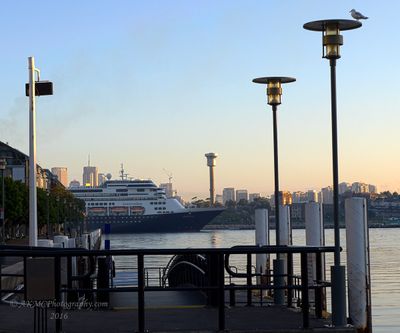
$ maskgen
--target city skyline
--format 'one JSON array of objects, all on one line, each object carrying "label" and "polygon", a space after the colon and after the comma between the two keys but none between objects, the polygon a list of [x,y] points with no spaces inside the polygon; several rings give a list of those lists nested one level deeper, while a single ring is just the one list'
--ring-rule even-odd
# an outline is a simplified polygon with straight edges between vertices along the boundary
[{"label": "city skyline", "polygon": [[[3,6],[2,30],[9,31],[3,42],[9,48],[0,58],[5,65],[2,77],[7,81],[0,104],[0,140],[24,152],[28,153],[28,101],[24,94],[24,85],[27,80],[27,57],[33,55],[43,78],[54,82],[54,96],[37,100],[37,146],[38,164],[45,168],[62,165],[68,168],[69,180],[80,180],[88,152],[100,172],[118,177],[119,164],[123,162],[128,173],[135,178],[151,178],[158,184],[169,181],[164,168],[172,172],[174,187],[182,197],[208,196],[210,178],[203,159],[206,152],[215,151],[219,156],[215,172],[215,193],[221,193],[224,187],[247,188],[251,193],[273,193],[273,178],[271,113],[266,104],[265,88],[250,83],[252,78],[265,75],[287,75],[296,77],[298,81],[285,88],[279,113],[280,188],[291,191],[319,189],[332,183],[330,128],[329,70],[325,59],[321,59],[320,36],[303,31],[302,26],[307,21],[326,18],[351,18],[348,12],[353,6],[370,17],[357,32],[343,33],[342,59],[338,60],[338,88],[339,181],[375,183],[380,190],[399,191],[400,179],[397,170],[400,158],[396,148],[400,100],[396,92],[397,56],[398,46],[393,41],[398,4],[393,2],[391,12],[373,1],[356,1],[352,4],[311,1],[299,3],[229,2],[205,2],[196,5],[173,1],[167,4],[120,1],[118,6],[110,6],[104,2],[79,4],[79,11],[67,2],[50,2],[33,3],[22,1],[25,5],[9,3]],[[28,18],[33,10],[36,14],[36,20],[51,28],[43,30],[41,25],[30,25]],[[370,84],[377,76],[382,85]],[[280,22],[284,16],[285,26]]]}]

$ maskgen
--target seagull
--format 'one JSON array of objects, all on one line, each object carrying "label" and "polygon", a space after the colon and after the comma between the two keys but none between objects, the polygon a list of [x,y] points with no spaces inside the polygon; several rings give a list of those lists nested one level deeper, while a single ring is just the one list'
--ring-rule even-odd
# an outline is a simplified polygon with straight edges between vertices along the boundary
[{"label": "seagull", "polygon": [[354,9],[353,8],[350,12],[352,17],[358,21],[359,20],[363,19],[367,19],[369,18],[365,16],[359,12]]}]

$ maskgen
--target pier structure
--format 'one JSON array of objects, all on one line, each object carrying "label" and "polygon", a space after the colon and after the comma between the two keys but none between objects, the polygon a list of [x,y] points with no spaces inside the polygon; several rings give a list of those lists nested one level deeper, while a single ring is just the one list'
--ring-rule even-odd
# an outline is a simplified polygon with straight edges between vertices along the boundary
[{"label": "pier structure", "polygon": [[[330,288],[330,281],[318,281],[312,285],[308,279],[308,257],[313,254],[318,257],[326,253],[333,253],[334,247],[264,246],[237,246],[230,248],[98,250],[0,246],[0,258],[23,258],[21,263],[22,271],[18,276],[23,280],[23,288],[11,290],[0,285],[3,304],[0,304],[0,313],[3,329],[19,332],[31,331],[34,325],[40,328],[48,325],[51,331],[60,332],[94,331],[105,332],[117,327],[121,330],[135,330],[140,333],[177,331],[228,332],[333,332],[352,333],[356,331],[352,327],[338,330],[327,327],[329,320],[322,317],[318,308],[321,304],[310,298],[310,290]],[[301,264],[295,270],[289,269],[288,284],[282,287],[274,285],[257,283],[257,277],[265,281],[269,273],[258,273],[253,269],[252,256],[259,254],[275,255],[279,253],[287,255],[291,266],[295,257]],[[134,278],[121,285],[113,281],[112,265],[108,265],[105,258],[134,257],[131,269]],[[151,272],[150,258],[155,256],[173,256],[157,280]],[[273,299],[265,296],[264,289],[274,292],[282,288],[286,294],[285,303],[279,306],[273,306]],[[230,256],[247,258],[244,271],[234,266]],[[80,262],[86,257],[87,268],[83,271],[73,269],[74,257]],[[45,269],[48,274],[36,274],[39,268]],[[0,270],[1,277],[9,276],[8,272]],[[100,269],[96,269],[96,261]],[[84,297],[84,302],[78,300]]]},{"label": "pier structure", "polygon": [[219,156],[215,153],[209,152],[211,153],[206,153],[205,156],[207,159],[207,165],[209,168],[210,187],[209,192],[210,190],[210,205],[211,207],[214,206],[215,193],[214,180],[214,168],[216,165],[216,158]]}]

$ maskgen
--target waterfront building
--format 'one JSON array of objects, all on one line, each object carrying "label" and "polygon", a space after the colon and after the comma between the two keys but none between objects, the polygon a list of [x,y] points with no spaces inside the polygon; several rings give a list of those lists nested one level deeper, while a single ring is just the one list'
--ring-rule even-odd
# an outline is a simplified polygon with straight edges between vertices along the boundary
[{"label": "waterfront building", "polygon": [[[292,203],[292,194],[288,191],[279,191],[279,205],[291,205]],[[275,207],[275,197],[273,193],[271,196],[271,207]]]},{"label": "waterfront building", "polygon": [[314,190],[308,190],[306,194],[306,202],[318,202],[318,193]]},{"label": "waterfront building", "polygon": [[292,193],[292,203],[298,203],[302,202],[302,197],[304,194],[304,193],[300,191],[297,191]]},{"label": "waterfront building", "polygon": [[346,192],[351,190],[351,185],[349,183],[345,182],[341,182],[339,185],[339,194],[342,194]]},{"label": "waterfront building", "polygon": [[72,187],[80,187],[80,182],[77,180],[72,180],[69,185],[70,189]]},{"label": "waterfront building", "polygon": [[253,202],[255,200],[253,199],[259,198],[261,197],[260,193],[250,193],[249,196],[249,202]]},{"label": "waterfront building", "polygon": [[91,166],[85,166],[83,169],[83,186],[88,187],[97,187],[98,185],[98,171],[97,167]]},{"label": "waterfront building", "polygon": [[235,201],[235,189],[233,188],[225,188],[224,187],[222,196],[223,198],[223,204],[225,205],[227,201]]},{"label": "waterfront building", "polygon": [[215,198],[215,202],[221,204],[222,206],[223,202],[223,196],[220,194],[216,194]]},{"label": "waterfront building", "polygon": [[56,176],[57,176],[59,181],[63,184],[64,188],[68,186],[68,172],[66,167],[53,167],[52,169],[51,167],[51,172]]},{"label": "waterfront building", "polygon": [[[0,158],[6,160],[6,168],[4,171],[4,177],[11,177],[15,181],[20,181],[28,186],[29,182],[29,156],[3,142],[0,141]],[[45,169],[38,165],[36,165],[36,173],[37,187],[48,190],[53,186],[63,186],[55,175],[49,170]]]},{"label": "waterfront building", "polygon": [[322,188],[321,191],[322,203],[327,204],[333,204],[333,190],[331,186],[327,186],[329,187]]},{"label": "waterfront building", "polygon": [[248,201],[248,191],[244,189],[240,189],[242,190],[236,190],[236,202],[240,202],[238,201],[242,200]]},{"label": "waterfront building", "polygon": [[375,185],[370,184],[368,185],[369,187],[369,193],[378,193],[377,186]]}]

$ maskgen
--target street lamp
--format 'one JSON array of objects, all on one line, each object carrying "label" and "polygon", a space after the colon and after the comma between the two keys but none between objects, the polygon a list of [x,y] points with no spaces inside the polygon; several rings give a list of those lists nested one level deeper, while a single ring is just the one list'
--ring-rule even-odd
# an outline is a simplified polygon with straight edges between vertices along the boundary
[{"label": "street lamp", "polygon": [[[35,67],[34,57],[28,57],[29,81],[25,86],[25,92],[29,99],[29,246],[37,246],[37,195],[36,172],[36,115],[35,106],[36,102],[35,97],[38,96],[53,95],[53,87],[52,82],[46,81],[40,81],[40,70]],[[37,75],[37,80],[35,79],[35,75]]]},{"label": "street lamp", "polygon": [[5,242],[5,213],[4,215],[5,209],[5,196],[4,177],[4,173],[6,168],[7,162],[6,164],[6,159],[0,159],[0,169],[2,172],[2,198],[0,214],[0,218],[1,224],[0,223],[1,229],[1,239],[0,244],[4,244]]},{"label": "street lamp", "polygon": [[338,168],[337,128],[336,73],[336,60],[340,58],[340,46],[343,45],[343,36],[340,35],[340,31],[350,30],[358,28],[362,26],[361,22],[352,20],[338,20],[322,20],[305,23],[303,28],[307,30],[316,31],[322,31],[322,37],[323,46],[322,57],[330,60],[331,96],[332,141],[332,164],[333,174],[334,232],[334,244],[335,248],[334,255],[334,266],[331,267],[332,291],[332,324],[335,326],[343,326],[347,325],[346,318],[345,266],[340,266],[340,239],[339,216],[339,191]]},{"label": "street lamp", "polygon": [[[281,104],[282,84],[296,81],[296,79],[291,77],[261,77],[261,78],[252,79],[254,83],[265,84],[267,85],[267,103],[272,106],[273,116],[273,130],[274,152],[274,177],[275,217],[276,245],[280,247],[279,231],[280,233],[279,210],[279,184],[278,161],[278,146],[277,123],[277,106]],[[283,260],[278,252],[277,258],[274,262],[274,282],[275,286],[284,286],[284,281],[283,274],[284,270],[283,265],[284,267]],[[284,304],[284,289],[276,289],[274,292],[274,304]]]}]

